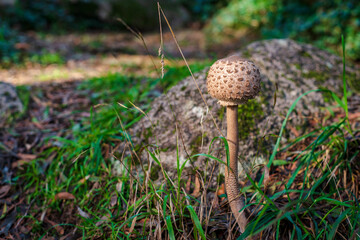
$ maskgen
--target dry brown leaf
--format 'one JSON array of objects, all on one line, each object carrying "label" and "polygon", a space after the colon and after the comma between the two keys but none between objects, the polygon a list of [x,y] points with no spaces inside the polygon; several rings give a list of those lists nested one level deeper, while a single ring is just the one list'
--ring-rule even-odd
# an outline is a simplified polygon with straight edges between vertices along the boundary
[{"label": "dry brown leaf", "polygon": [[[355,120],[359,118],[360,118],[360,112],[356,112],[354,113],[350,113],[349,112],[348,117],[350,121]],[[340,113],[342,114],[338,114],[335,119],[337,120],[341,118],[345,118],[346,116],[346,114],[344,113]]]},{"label": "dry brown leaf", "polygon": [[104,150],[103,157],[106,159],[108,159],[110,155],[110,148],[109,144],[103,144],[103,152]]},{"label": "dry brown leaf", "polygon": [[55,240],[55,237],[44,237],[46,238],[41,238],[44,240]]},{"label": "dry brown leaf", "polygon": [[18,43],[17,43],[14,45],[15,49],[20,50],[28,50],[30,48],[30,44],[24,42],[20,42]]},{"label": "dry brown leaf", "polygon": [[4,202],[3,207],[0,211],[0,216],[5,216],[7,212],[9,212],[6,202],[5,204]]},{"label": "dry brown leaf", "polygon": [[11,187],[10,185],[3,185],[5,186],[1,186],[0,189],[0,198],[1,198],[5,197],[8,193],[10,191]]},{"label": "dry brown leaf", "polygon": [[[225,187],[224,183],[222,184],[221,184],[217,192],[217,196],[221,196],[221,195],[225,194]],[[221,197],[221,200],[225,199],[223,198],[225,197]]]},{"label": "dry brown leaf", "polygon": [[137,218],[138,217],[134,217],[132,221],[132,223],[130,227],[129,231],[130,235],[133,231],[134,230]]},{"label": "dry brown leaf", "polygon": [[100,221],[95,224],[95,225],[99,227],[101,225],[106,221],[109,221],[110,217],[110,215],[108,212],[107,214],[102,217],[101,217]]},{"label": "dry brown leaf", "polygon": [[19,160],[15,162],[14,161],[11,165],[11,168],[19,168],[23,165],[30,162],[32,160],[26,160],[22,159],[20,160]]},{"label": "dry brown leaf", "polygon": [[360,112],[355,112],[357,113],[349,113],[348,117],[350,121],[351,120],[355,120],[359,118],[360,118]]},{"label": "dry brown leaf", "polygon": [[80,180],[79,181],[80,184],[84,184],[90,177],[90,175],[87,175],[87,176],[83,178]]},{"label": "dry brown leaf", "polygon": [[300,134],[296,129],[295,127],[289,125],[288,127],[289,127],[291,132],[297,137],[301,136],[300,135]]},{"label": "dry brown leaf", "polygon": [[217,194],[214,194],[214,197],[212,203],[213,208],[215,208],[215,209],[219,207],[219,200]]},{"label": "dry brown leaf", "polygon": [[[74,239],[75,239],[74,236],[74,235],[73,231],[65,235],[60,237],[59,240]],[[83,238],[79,238],[77,239],[81,239]]]},{"label": "dry brown leaf", "polygon": [[24,233],[25,234],[29,233],[31,230],[32,229],[24,226],[20,226],[19,228],[20,232]]},{"label": "dry brown leaf", "polygon": [[120,193],[121,193],[123,184],[119,179],[119,181],[116,185],[116,190]]},{"label": "dry brown leaf", "polygon": [[195,187],[193,192],[194,193],[190,194],[196,198],[200,196],[201,195],[200,191],[201,187],[201,184],[199,179],[198,174],[196,174],[195,179]]},{"label": "dry brown leaf", "polygon": [[25,160],[29,160],[27,161],[31,160],[35,160],[33,159],[37,158],[37,155],[33,154],[28,154],[18,153],[17,155],[20,159]]},{"label": "dry brown leaf", "polygon": [[118,198],[116,194],[115,194],[111,196],[110,206],[113,207],[117,204],[117,200]]},{"label": "dry brown leaf", "polygon": [[136,236],[136,234],[131,234],[130,233],[130,229],[129,228],[125,228],[124,231],[125,234],[128,235],[130,234],[130,236],[128,237],[132,238],[135,238]]},{"label": "dry brown leaf", "polygon": [[63,227],[62,227],[58,224],[52,221],[47,218],[45,218],[44,221],[49,224],[53,226],[51,227],[54,227],[56,231],[57,231],[59,235],[63,235],[64,234],[64,230]]},{"label": "dry brown leaf", "polygon": [[80,215],[81,216],[87,219],[91,218],[91,216],[80,208],[81,207],[77,207],[77,209]]},{"label": "dry brown leaf", "polygon": [[190,193],[191,183],[191,177],[190,175],[187,181],[185,189],[186,193]]},{"label": "dry brown leaf", "polygon": [[55,200],[61,199],[64,200],[74,200],[75,198],[76,197],[72,194],[67,192],[61,192],[55,195]]},{"label": "dry brown leaf", "polygon": [[270,169],[266,166],[268,165],[264,165],[264,184],[266,185],[270,179],[269,170]]},{"label": "dry brown leaf", "polygon": [[34,124],[36,128],[43,130],[44,128],[44,126],[40,123],[36,122],[32,122],[33,126]]},{"label": "dry brown leaf", "polygon": [[143,218],[141,219],[137,222],[138,224],[142,224],[146,222],[148,219],[147,218]]}]

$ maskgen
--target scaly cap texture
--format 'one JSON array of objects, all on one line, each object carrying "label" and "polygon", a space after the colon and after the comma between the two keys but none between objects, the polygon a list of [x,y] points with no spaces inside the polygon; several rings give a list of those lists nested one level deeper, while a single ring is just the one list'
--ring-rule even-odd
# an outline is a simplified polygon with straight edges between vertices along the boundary
[{"label": "scaly cap texture", "polygon": [[216,61],[211,67],[208,73],[207,80],[207,87],[210,95],[219,100],[219,103],[223,106],[232,106],[246,103],[248,99],[256,98],[260,90],[260,81],[261,79],[260,72],[253,62],[243,59],[236,55],[234,55],[229,57]]}]

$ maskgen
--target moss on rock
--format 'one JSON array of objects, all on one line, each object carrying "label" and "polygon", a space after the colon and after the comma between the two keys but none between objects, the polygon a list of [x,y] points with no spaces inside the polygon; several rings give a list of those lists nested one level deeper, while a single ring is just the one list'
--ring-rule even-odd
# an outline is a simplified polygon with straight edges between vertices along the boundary
[{"label": "moss on rock", "polygon": [[302,72],[302,76],[303,78],[314,79],[319,83],[324,83],[328,78],[329,80],[329,78],[328,74],[324,73],[322,73],[315,71],[311,71],[307,72]]},{"label": "moss on rock", "polygon": [[240,140],[243,140],[247,139],[251,132],[255,132],[256,135],[259,131],[257,127],[256,129],[256,120],[260,120],[264,115],[264,113],[263,109],[261,105],[262,99],[260,102],[256,99],[251,99],[245,104],[239,105],[238,111],[239,127],[239,134]]},{"label": "moss on rock", "polygon": [[360,80],[356,75],[355,73],[348,73],[346,77],[345,78],[347,81],[351,89],[360,94]]}]

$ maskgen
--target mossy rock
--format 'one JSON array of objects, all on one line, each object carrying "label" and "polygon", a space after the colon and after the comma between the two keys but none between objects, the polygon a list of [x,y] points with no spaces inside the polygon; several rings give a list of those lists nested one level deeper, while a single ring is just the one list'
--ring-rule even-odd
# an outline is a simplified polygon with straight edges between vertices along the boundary
[{"label": "mossy rock", "polygon": [[[260,68],[262,82],[260,96],[239,107],[240,144],[239,161],[248,169],[251,165],[263,163],[268,159],[280,130],[284,117],[292,103],[302,94],[310,90],[322,88],[329,89],[341,95],[342,90],[342,60],[337,56],[307,44],[302,44],[291,40],[275,39],[255,42],[236,54],[251,60]],[[186,78],[163,95],[154,100],[147,118],[143,118],[134,128],[130,129],[130,134],[137,137],[133,138],[134,144],[152,144],[168,151],[159,151],[158,157],[167,172],[176,176],[177,148],[180,164],[186,163],[185,167],[190,170],[196,168],[210,172],[216,161],[200,157],[196,158],[196,161],[186,161],[191,154],[202,153],[208,153],[223,160],[225,149],[222,142],[218,137],[226,134],[226,121],[225,108],[221,107],[207,92],[206,83],[207,68],[202,71],[194,75],[205,100],[205,104],[193,79]],[[289,125],[294,126],[301,135],[312,116],[321,114],[321,109],[330,104],[329,98],[326,102],[321,92],[314,92],[307,95],[299,101],[294,112],[290,116]],[[358,70],[347,65],[347,72],[351,79],[358,79],[360,75]],[[286,129],[283,136],[284,140],[295,137],[293,131]],[[348,84],[354,86],[355,80]],[[151,137],[147,132],[151,128]]]}]

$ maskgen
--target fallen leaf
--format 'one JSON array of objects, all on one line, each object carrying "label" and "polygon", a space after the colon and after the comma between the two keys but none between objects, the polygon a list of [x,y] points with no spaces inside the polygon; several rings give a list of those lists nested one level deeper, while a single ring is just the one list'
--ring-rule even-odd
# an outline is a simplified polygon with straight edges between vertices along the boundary
[{"label": "fallen leaf", "polygon": [[[217,196],[219,196],[220,198],[220,196],[225,194],[225,187],[224,183],[222,184],[221,184],[217,192]],[[225,199],[223,198],[225,197],[221,197],[221,200]]]},{"label": "fallen leaf", "polygon": [[16,161],[11,164],[11,168],[18,168],[25,164],[29,162],[29,160],[22,160],[24,159]]},{"label": "fallen leaf", "polygon": [[110,206],[113,207],[117,204],[117,200],[118,198],[116,194],[115,194],[111,196]]},{"label": "fallen leaf", "polygon": [[213,208],[215,208],[215,209],[219,207],[219,200],[217,195],[215,193],[214,196],[212,203]]},{"label": "fallen leaf", "polygon": [[122,183],[120,180],[119,181],[116,185],[116,190],[120,193],[121,193],[123,184]]},{"label": "fallen leaf", "polygon": [[134,217],[131,225],[129,231],[130,235],[132,233],[135,227],[136,222],[137,218],[138,217]]},{"label": "fallen leaf", "polygon": [[100,221],[95,224],[97,226],[99,226],[103,224],[104,222],[109,220],[110,219],[110,215],[108,212],[107,215],[102,216],[104,217],[101,217]]},{"label": "fallen leaf", "polygon": [[55,200],[61,199],[64,200],[71,200],[75,199],[75,196],[73,194],[66,192],[61,192],[55,195]]},{"label": "fallen leaf", "polygon": [[80,180],[79,181],[80,184],[84,184],[90,177],[90,175],[87,175],[87,176],[83,178]]},{"label": "fallen leaf", "polygon": [[[355,120],[359,118],[360,118],[360,112],[355,112],[357,113],[350,113],[349,112],[348,117],[350,121]],[[340,114],[339,113],[336,117],[337,120],[341,118],[345,118],[346,116],[346,114],[344,113]]]},{"label": "fallen leaf", "polygon": [[266,166],[268,165],[264,165],[264,185],[266,185],[270,179],[269,170],[270,169]]},{"label": "fallen leaf", "polygon": [[5,186],[1,186],[0,189],[0,198],[1,198],[5,197],[8,193],[10,191],[11,187],[10,185],[3,185]]},{"label": "fallen leaf", "polygon": [[47,218],[46,218],[43,220],[53,226],[58,233],[58,234],[62,235],[64,234],[64,230],[63,227],[62,227],[58,224],[53,221],[52,221]]},{"label": "fallen leaf", "polygon": [[20,228],[20,232],[24,233],[25,234],[29,233],[31,230],[31,228],[28,228],[24,226],[20,226],[19,230]]},{"label": "fallen leaf", "polygon": [[7,211],[8,213],[8,208],[6,203],[4,203],[3,206],[2,211],[0,213],[0,219],[1,219],[6,216]]},{"label": "fallen leaf", "polygon": [[103,157],[106,159],[108,159],[110,154],[110,148],[109,144],[103,144],[103,150],[104,152]]},{"label": "fallen leaf", "polygon": [[289,125],[288,127],[289,127],[291,132],[296,136],[294,137],[299,137],[300,135],[300,134],[296,129],[295,127]]},{"label": "fallen leaf", "polygon": [[74,239],[76,238],[70,236],[74,236],[74,234],[75,233],[71,232],[65,235],[60,237],[59,240]]},{"label": "fallen leaf", "polygon": [[191,176],[189,176],[189,177],[186,184],[185,191],[188,193],[190,193],[191,183]]},{"label": "fallen leaf", "polygon": [[200,191],[201,187],[201,184],[199,179],[198,174],[196,174],[195,179],[195,187],[193,192],[194,193],[190,194],[196,198],[200,196],[201,195]]},{"label": "fallen leaf", "polygon": [[37,158],[37,155],[33,154],[28,154],[18,153],[17,156],[21,159],[17,161],[12,163],[11,167],[14,168],[18,168],[23,165]]},{"label": "fallen leaf", "polygon": [[47,237],[41,239],[45,240],[55,240],[55,238],[51,236],[52,237]]},{"label": "fallen leaf", "polygon": [[80,215],[81,216],[87,219],[91,218],[91,216],[80,208],[81,207],[77,207],[77,209]]},{"label": "fallen leaf", "polygon": [[355,120],[359,118],[360,118],[360,112],[355,112],[357,113],[349,113],[348,118],[349,116],[349,120]]},{"label": "fallen leaf", "polygon": [[33,125],[34,123],[35,127],[37,127],[39,129],[43,130],[44,128],[44,126],[40,123],[36,122],[32,122]]},{"label": "fallen leaf", "polygon": [[33,160],[38,157],[36,156],[38,155],[32,154],[28,154],[18,153],[17,155],[20,159],[25,160]]},{"label": "fallen leaf", "polygon": [[20,50],[28,50],[30,48],[30,44],[24,42],[20,42],[18,43],[17,43],[14,45],[15,49]]}]

